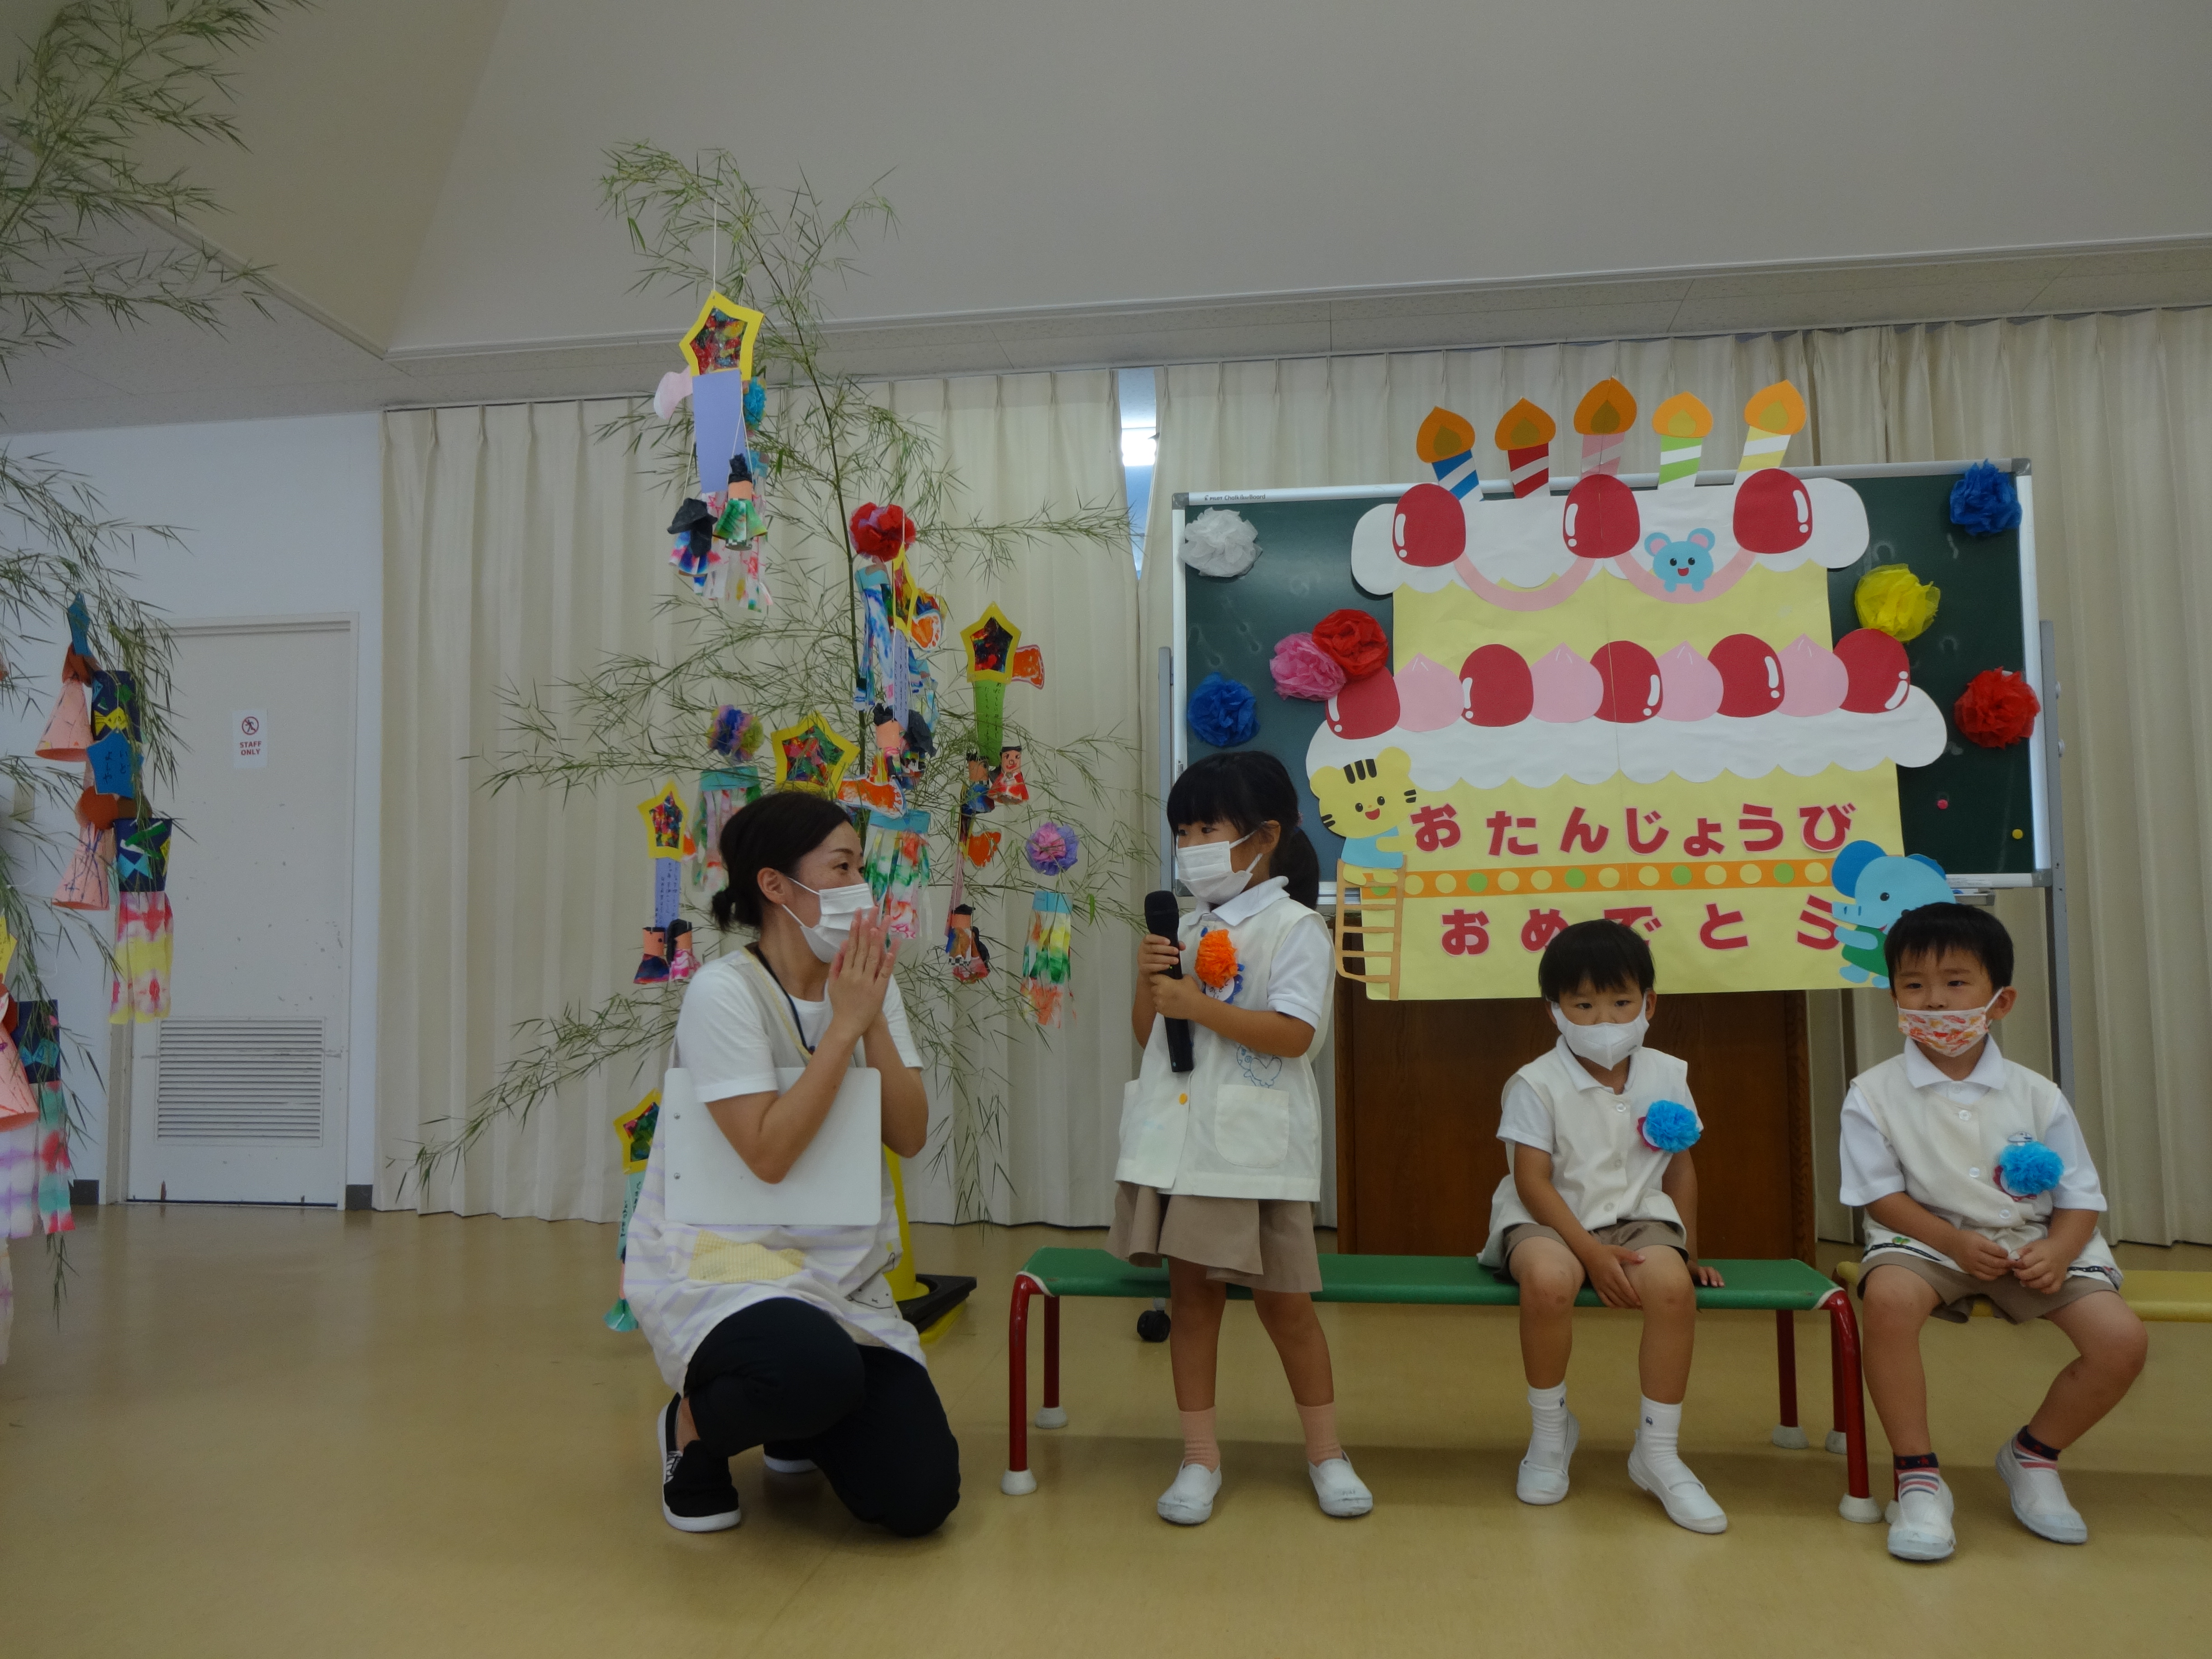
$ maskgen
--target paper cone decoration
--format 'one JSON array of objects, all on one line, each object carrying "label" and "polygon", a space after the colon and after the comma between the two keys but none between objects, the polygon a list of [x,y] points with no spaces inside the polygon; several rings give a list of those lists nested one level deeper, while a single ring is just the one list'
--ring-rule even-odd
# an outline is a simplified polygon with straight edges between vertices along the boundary
[{"label": "paper cone decoration", "polygon": [[1684,392],[1666,399],[1653,414],[1652,427],[1661,439],[1661,463],[1658,483],[1661,488],[1687,488],[1694,485],[1701,460],[1703,439],[1711,431],[1712,417],[1710,410],[1692,394]]},{"label": "paper cone decoration", "polygon": [[1437,406],[1424,419],[1416,434],[1416,451],[1420,459],[1430,463],[1437,483],[1462,499],[1480,489],[1480,477],[1472,451],[1474,437],[1474,423],[1456,413]]},{"label": "paper cone decoration", "polygon": [[1638,408],[1635,399],[1620,380],[1609,378],[1591,387],[1578,404],[1572,417],[1576,431],[1583,436],[1581,471],[1585,474],[1601,473],[1617,476],[1620,468],[1626,433],[1632,428]]},{"label": "paper cone decoration", "polygon": [[40,759],[59,762],[83,761],[93,740],[88,700],[84,684],[65,678],[61,685],[54,708],[33,752]]},{"label": "paper cone decoration", "polygon": [[107,870],[98,856],[98,848],[104,831],[100,826],[80,823],[77,844],[52,902],[58,907],[92,911],[104,911],[111,906]]},{"label": "paper cone decoration", "polygon": [[1498,447],[1506,453],[1515,498],[1518,499],[1546,489],[1549,481],[1549,448],[1558,429],[1550,415],[1525,398],[1516,402],[1498,422],[1493,436]]}]

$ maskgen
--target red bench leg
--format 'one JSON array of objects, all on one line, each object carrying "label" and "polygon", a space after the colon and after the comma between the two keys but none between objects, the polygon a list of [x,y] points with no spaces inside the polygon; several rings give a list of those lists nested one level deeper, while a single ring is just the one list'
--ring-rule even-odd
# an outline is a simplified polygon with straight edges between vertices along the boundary
[{"label": "red bench leg", "polygon": [[[1028,1317],[1030,1300],[1043,1288],[1026,1273],[1016,1273],[1010,1304],[1008,1396],[1009,1422],[1009,1463],[1001,1479],[1001,1492],[1007,1495],[1023,1495],[1035,1492],[1037,1483],[1028,1465],[1027,1419]],[[1048,1322],[1056,1329],[1057,1298],[1048,1299]]]},{"label": "red bench leg", "polygon": [[1043,1313],[1044,1366],[1042,1404],[1034,1419],[1036,1428],[1049,1430],[1065,1427],[1069,1419],[1060,1402],[1060,1324],[1061,1304],[1057,1297],[1047,1296]]},{"label": "red bench leg", "polygon": [[1809,1443],[1798,1419],[1798,1398],[1793,1312],[1784,1310],[1776,1311],[1779,1419],[1771,1437],[1773,1444],[1786,1449],[1805,1449]]},{"label": "red bench leg", "polygon": [[1874,1522],[1883,1519],[1883,1505],[1872,1498],[1869,1473],[1863,1380],[1857,1328],[1848,1292],[1838,1288],[1825,1303],[1831,1317],[1832,1367],[1835,1381],[1835,1421],[1844,1437],[1848,1491],[1838,1510],[1847,1521]]}]

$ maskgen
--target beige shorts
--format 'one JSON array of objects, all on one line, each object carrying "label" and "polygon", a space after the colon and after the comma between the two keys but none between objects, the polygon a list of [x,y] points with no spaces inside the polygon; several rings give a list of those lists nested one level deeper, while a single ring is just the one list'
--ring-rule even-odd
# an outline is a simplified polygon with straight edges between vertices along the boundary
[{"label": "beige shorts", "polygon": [[1116,1256],[1148,1267],[1170,1256],[1206,1267],[1212,1280],[1278,1292],[1316,1292],[1322,1289],[1311,1202],[1163,1194],[1150,1186],[1118,1182],[1115,1216],[1107,1247]]},{"label": "beige shorts", "polygon": [[[1688,1260],[1684,1231],[1677,1224],[1657,1219],[1639,1218],[1625,1221],[1610,1226],[1591,1230],[1591,1236],[1602,1244],[1635,1250],[1654,1246],[1672,1247]],[[1510,1226],[1503,1235],[1502,1249],[1504,1278],[1512,1279],[1511,1263],[1514,1252],[1523,1243],[1534,1238],[1546,1238],[1565,1246],[1565,1241],[1557,1231],[1534,1222]]]},{"label": "beige shorts", "polygon": [[2084,1297],[2101,1292],[2117,1292],[2117,1286],[2106,1275],[2084,1270],[2071,1274],[2055,1292],[2036,1291],[2008,1275],[1990,1281],[1978,1280],[1966,1272],[1903,1251],[1882,1249],[1867,1254],[1863,1262],[1858,1284],[1863,1301],[1869,1279],[1876,1267],[1899,1267],[1916,1275],[1934,1289],[1940,1300],[1933,1316],[1952,1322],[1966,1322],[1978,1297],[1986,1298],[2001,1316],[2014,1325],[2032,1322]]}]

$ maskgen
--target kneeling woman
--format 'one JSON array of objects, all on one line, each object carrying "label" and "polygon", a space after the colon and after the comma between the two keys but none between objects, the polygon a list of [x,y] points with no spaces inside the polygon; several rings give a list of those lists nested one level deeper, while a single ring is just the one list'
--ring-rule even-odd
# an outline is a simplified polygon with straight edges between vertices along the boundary
[{"label": "kneeling woman", "polygon": [[[665,1216],[662,1137],[657,1139],[629,1232],[623,1288],[668,1383],[679,1391],[659,1418],[664,1517],[691,1533],[732,1528],[741,1517],[726,1460],[759,1444],[775,1469],[818,1468],[854,1516],[910,1537],[935,1530],[958,1502],[958,1452],[913,1328],[902,1319],[884,1274],[898,1260],[898,1230],[888,1170],[877,1224],[839,1227],[691,1227]],[[713,901],[717,923],[754,929],[757,941],[702,968],[689,985],[677,1028],[677,1054],[721,1130],[757,1176],[773,1182],[787,1175],[821,1127],[847,1068],[862,1064],[881,1073],[882,1142],[899,1156],[917,1155],[925,1142],[928,1106],[892,969],[895,952],[861,875],[862,842],[841,809],[820,797],[779,793],[749,805],[726,822],[719,842],[728,884]],[[804,1073],[779,1093],[778,1067]]]}]

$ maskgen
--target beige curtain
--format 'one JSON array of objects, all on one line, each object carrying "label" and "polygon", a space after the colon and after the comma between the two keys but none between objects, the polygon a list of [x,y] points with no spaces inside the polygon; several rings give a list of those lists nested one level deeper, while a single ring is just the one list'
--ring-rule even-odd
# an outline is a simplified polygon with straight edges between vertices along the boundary
[{"label": "beige curtain", "polygon": [[[1181,491],[1409,482],[1415,428],[1437,404],[1474,415],[1479,429],[1522,395],[1561,414],[1596,380],[1616,374],[1641,397],[1691,390],[1717,412],[1733,412],[1759,386],[1786,376],[1807,392],[1811,420],[1791,459],[1827,465],[2018,455],[2033,460],[2042,613],[2056,623],[2073,941],[2070,964],[2080,1109],[2113,1205],[2114,1231],[2143,1242],[2212,1241],[2212,1115],[2203,1107],[2200,1080],[2212,1064],[2212,953],[2204,937],[2205,799],[2212,788],[2212,665],[2191,646],[2212,615],[2212,491],[2200,459],[2212,449],[2212,311],[2014,323],[1177,367],[1158,374],[1158,443],[1142,592],[1144,659],[1169,637],[1172,496]],[[1816,1097],[1832,1115],[1847,1053],[1869,1064],[1896,1040],[1878,1008],[1844,1012],[1828,999],[1831,1030],[1817,1046],[1838,1075],[1816,1079]],[[1156,776],[1157,696],[1151,674],[1143,675],[1147,778]],[[1629,470],[1656,469],[1656,437],[1643,426],[1628,442]],[[2048,1039],[2015,1025],[2011,1044],[2029,1064],[2045,1065]],[[1833,1141],[1819,1136],[1821,1185],[1833,1211]],[[2008,902],[2008,922],[2033,927],[2035,909]],[[1503,456],[1488,452],[1485,475],[1504,471]]]},{"label": "beige curtain", "polygon": [[[574,403],[396,412],[386,417],[386,671],[378,1205],[550,1218],[615,1218],[623,1191],[611,1120],[657,1082],[659,1060],[564,1087],[524,1125],[503,1124],[427,1188],[403,1180],[417,1145],[441,1139],[517,1049],[523,1021],[596,1005],[629,981],[651,881],[634,805],[644,786],[560,794],[533,787],[489,793],[483,782],[502,746],[501,687],[546,687],[587,674],[611,653],[668,652],[672,625],[656,608],[676,579],[663,557],[670,497],[621,441],[595,435],[626,404]],[[972,1078],[1004,1080],[1003,1173],[984,1194],[992,1219],[1095,1223],[1108,1215],[1120,1083],[1133,1061],[1125,1011],[1134,946],[1125,928],[1078,917],[1074,1028],[959,1056]],[[888,403],[934,431],[966,486],[965,510],[981,520],[1122,500],[1112,376],[1100,373],[895,383],[881,391]],[[1133,578],[1127,552],[1037,544],[997,580],[923,565],[924,580],[945,596],[957,627],[992,599],[1046,652],[1047,690],[1012,688],[1009,714],[1050,738],[1115,730],[1130,746],[1105,765],[1108,790],[1125,805],[1134,785]],[[926,1155],[908,1169],[910,1212],[919,1219],[951,1219],[951,1189]],[[1018,976],[1027,906],[1009,904],[1007,915],[982,918],[999,974]],[[951,843],[940,835],[933,919],[941,930]],[[949,1078],[939,1074],[931,1088],[941,1141]],[[774,563],[808,551],[771,547]]]}]

